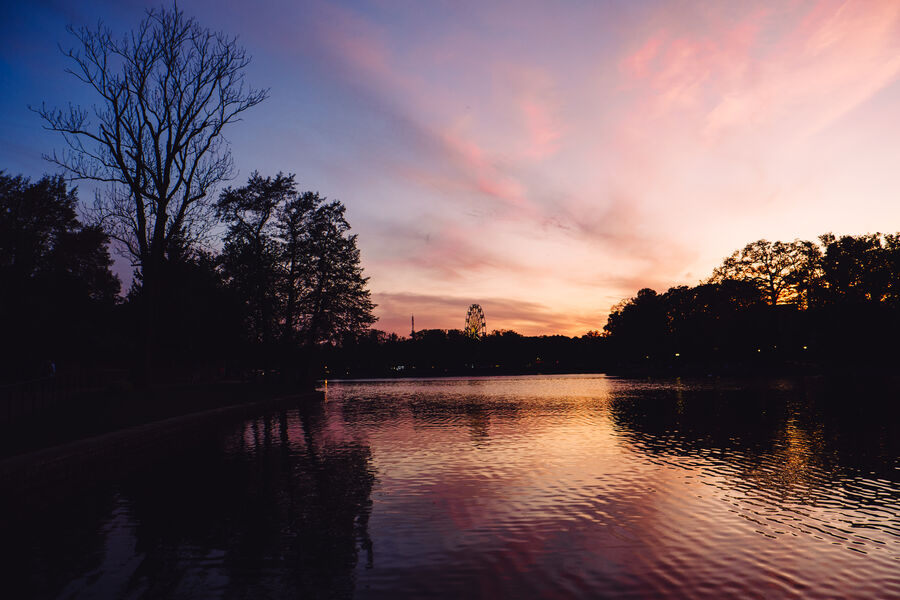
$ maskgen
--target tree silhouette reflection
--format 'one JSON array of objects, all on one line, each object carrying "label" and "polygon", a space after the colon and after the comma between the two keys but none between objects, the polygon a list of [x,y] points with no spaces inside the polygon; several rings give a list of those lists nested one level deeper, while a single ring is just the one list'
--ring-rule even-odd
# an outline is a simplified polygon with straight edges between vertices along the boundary
[{"label": "tree silhouette reflection", "polygon": [[[639,397],[621,396],[610,403],[610,417],[623,438],[653,456],[701,456],[733,465],[736,476],[758,490],[789,495],[793,500],[814,502],[811,491],[826,483],[859,476],[897,479],[893,461],[900,451],[898,436],[898,406],[878,400],[884,389],[876,382],[864,385],[841,386],[832,381],[831,380],[783,381],[774,386],[765,382],[731,389],[727,386],[710,387],[685,385],[643,393]],[[870,497],[862,501],[880,501],[885,499]]]},{"label": "tree silhouette reflection", "polygon": [[[201,594],[225,597],[353,597],[355,586],[355,570],[360,559],[370,568],[375,560],[368,528],[374,473],[370,447],[335,434],[322,406],[308,406],[295,411],[272,414],[246,422],[238,432],[219,433],[219,444],[202,443],[189,453],[161,461],[99,492],[98,509],[74,515],[65,505],[40,514],[25,515],[17,539],[25,573],[34,580],[23,582],[21,597],[54,597],[72,589],[85,594],[149,597],[194,597]],[[75,557],[72,548],[80,548],[84,555]]]}]

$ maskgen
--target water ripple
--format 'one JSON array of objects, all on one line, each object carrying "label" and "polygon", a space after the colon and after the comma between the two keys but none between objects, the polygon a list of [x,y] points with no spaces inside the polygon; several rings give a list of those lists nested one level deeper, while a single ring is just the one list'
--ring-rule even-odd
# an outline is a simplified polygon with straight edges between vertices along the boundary
[{"label": "water ripple", "polygon": [[12,565],[29,584],[32,597],[152,596],[181,597],[501,597],[900,598],[900,434],[896,410],[865,402],[865,394],[837,392],[808,381],[630,380],[599,376],[554,376],[347,382],[328,382],[326,402],[222,427],[215,442],[177,460],[162,462],[129,478],[70,499],[68,507],[24,517],[8,537],[21,549]]}]

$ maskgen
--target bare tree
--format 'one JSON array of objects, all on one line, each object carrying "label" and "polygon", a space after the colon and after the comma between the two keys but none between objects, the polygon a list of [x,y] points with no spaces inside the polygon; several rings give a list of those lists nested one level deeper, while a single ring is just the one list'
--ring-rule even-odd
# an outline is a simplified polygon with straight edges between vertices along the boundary
[{"label": "bare tree", "polygon": [[146,326],[152,328],[154,298],[158,297],[163,264],[170,244],[192,243],[204,234],[212,222],[211,190],[232,174],[232,159],[222,133],[225,126],[238,120],[244,111],[263,101],[269,92],[244,86],[244,70],[250,59],[234,38],[207,30],[176,8],[149,11],[137,29],[118,39],[102,23],[95,28],[68,29],[78,41],[77,47],[64,53],[75,64],[66,70],[94,91],[99,100],[90,111],[70,104],[66,109],[41,107],[35,111],[43,118],[48,129],[62,133],[67,148],[45,158],[65,169],[73,179],[85,179],[111,184],[95,204],[96,215],[112,239],[120,243],[139,270],[149,310]]},{"label": "bare tree", "polygon": [[191,239],[202,234],[210,212],[207,197],[213,186],[231,176],[232,160],[221,131],[228,124],[238,120],[242,112],[264,100],[269,92],[244,87],[243,72],[250,59],[233,38],[203,28],[176,8],[169,10],[150,10],[137,29],[117,40],[101,23],[95,30],[68,28],[80,44],[65,53],[75,64],[66,70],[95,91],[100,101],[91,111],[72,105],[65,109],[37,108],[48,129],[61,132],[68,148],[45,158],[67,170],[73,178],[113,183],[109,194],[102,197],[96,209],[112,237],[122,243],[146,277],[163,258],[170,240],[181,235]]}]

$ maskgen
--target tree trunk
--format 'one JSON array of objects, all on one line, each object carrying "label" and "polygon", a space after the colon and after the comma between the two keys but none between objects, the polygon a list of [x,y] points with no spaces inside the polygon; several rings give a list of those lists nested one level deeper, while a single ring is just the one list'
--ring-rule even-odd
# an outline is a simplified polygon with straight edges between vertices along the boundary
[{"label": "tree trunk", "polygon": [[161,252],[151,251],[149,256],[142,266],[143,326],[143,359],[139,375],[139,384],[143,387],[150,387],[156,382],[157,376],[156,354],[158,350],[158,336],[159,316],[163,295],[164,276],[163,271],[163,258]]}]

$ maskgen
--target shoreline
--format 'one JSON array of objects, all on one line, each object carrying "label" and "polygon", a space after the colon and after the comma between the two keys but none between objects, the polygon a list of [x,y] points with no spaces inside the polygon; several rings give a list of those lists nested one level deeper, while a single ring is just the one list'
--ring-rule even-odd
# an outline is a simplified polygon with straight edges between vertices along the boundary
[{"label": "shoreline", "polygon": [[316,391],[304,391],[260,400],[181,414],[176,416],[135,425],[6,457],[0,460],[0,487],[3,491],[1,504],[5,508],[20,502],[37,503],[50,502],[66,495],[68,491],[93,485],[95,482],[140,468],[146,464],[177,453],[202,440],[224,422],[289,407],[300,403],[324,400],[324,393]]}]

